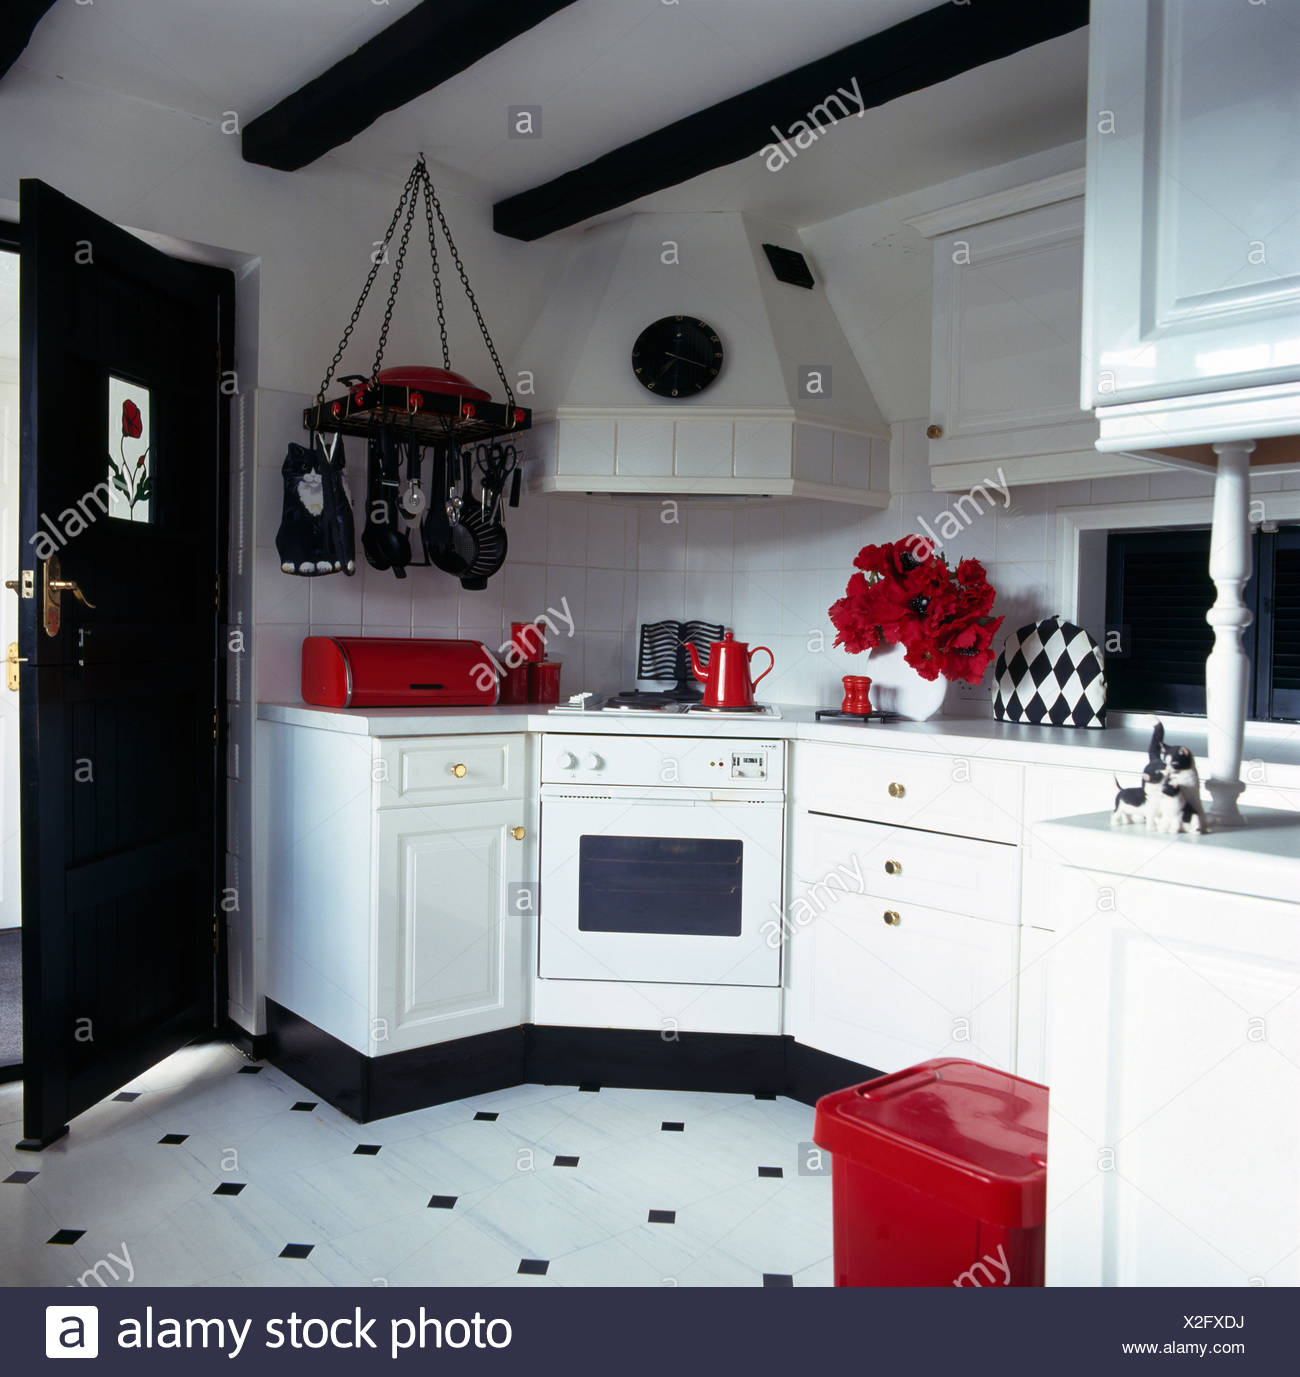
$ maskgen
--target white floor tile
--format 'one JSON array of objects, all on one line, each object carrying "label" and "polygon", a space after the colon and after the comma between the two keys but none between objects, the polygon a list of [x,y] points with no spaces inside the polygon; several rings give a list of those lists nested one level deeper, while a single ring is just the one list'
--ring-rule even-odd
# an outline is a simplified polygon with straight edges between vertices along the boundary
[{"label": "white floor tile", "polygon": [[[795,1285],[831,1284],[831,1179],[798,1176],[799,1145],[811,1140],[814,1111],[793,1101],[701,1092],[525,1085],[360,1126],[270,1065],[255,1070],[233,1047],[202,1046],[175,1054],[133,1083],[134,1101],[107,1099],[75,1119],[71,1134],[39,1155],[0,1151],[2,1172],[36,1171],[31,1180],[0,1184],[0,1284],[68,1285],[88,1284],[284,1286],[757,1286],[768,1273],[793,1277]],[[0,1124],[14,1141],[21,1129],[21,1086],[0,1086]],[[69,1246],[48,1243],[60,1229],[84,1231]],[[518,1272],[524,1258],[547,1263],[543,1276]],[[280,1256],[288,1244],[311,1249],[305,1259]],[[673,1222],[651,1222],[650,1211],[673,1211]],[[781,1167],[782,1177],[759,1178],[758,1167]],[[175,1146],[158,1142],[166,1133],[185,1135]]]}]

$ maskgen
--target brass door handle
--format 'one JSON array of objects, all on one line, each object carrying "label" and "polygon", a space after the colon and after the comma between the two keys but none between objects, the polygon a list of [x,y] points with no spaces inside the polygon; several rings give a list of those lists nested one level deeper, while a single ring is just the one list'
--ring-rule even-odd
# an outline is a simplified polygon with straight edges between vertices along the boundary
[{"label": "brass door handle", "polygon": [[892,927],[898,927],[901,923],[901,916],[896,910],[886,910],[883,914],[883,921],[888,925]]},{"label": "brass door handle", "polygon": [[458,763],[452,766],[452,772],[455,777],[462,778],[467,774],[467,767],[462,763]]},{"label": "brass door handle", "polygon": [[885,873],[892,876],[901,874],[902,867],[900,862],[891,859],[885,861],[884,866]]},{"label": "brass door handle", "polygon": [[23,657],[18,654],[19,646],[17,642],[9,643],[6,657],[7,675],[7,685],[10,691],[18,691],[20,687],[20,675],[18,665],[28,662],[28,657]]},{"label": "brass door handle", "polygon": [[515,840],[520,841],[524,839],[526,835],[526,829],[522,826],[517,826],[511,829],[511,835]]},{"label": "brass door handle", "polygon": [[49,580],[49,588],[56,592],[71,592],[77,601],[90,610],[95,610],[95,605],[88,598],[75,580],[57,578]]},{"label": "brass door handle", "polygon": [[55,553],[43,561],[42,587],[43,591],[42,623],[47,636],[56,637],[60,634],[62,623],[61,601],[63,593],[69,592],[88,610],[95,610],[95,606],[80,588],[75,580],[62,578],[59,556]]},{"label": "brass door handle", "polygon": [[905,793],[905,787],[901,783],[895,782],[891,782],[888,786],[888,792],[889,796],[895,799],[900,799],[904,797]]}]

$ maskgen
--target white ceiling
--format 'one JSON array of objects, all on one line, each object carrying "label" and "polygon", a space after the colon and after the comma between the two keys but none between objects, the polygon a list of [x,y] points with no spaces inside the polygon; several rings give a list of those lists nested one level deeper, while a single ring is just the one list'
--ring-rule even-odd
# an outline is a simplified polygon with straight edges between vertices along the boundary
[{"label": "white ceiling", "polygon": [[[403,176],[420,148],[435,162],[470,177],[493,199],[526,189],[681,117],[932,7],[933,0],[579,0],[436,89],[382,119],[331,156]],[[770,173],[755,156],[647,198],[638,208],[747,209],[799,226],[1082,136],[1087,37],[1081,30],[844,122],[782,172]],[[232,109],[244,124],[412,8],[418,0],[220,0],[124,0],[88,5],[61,0],[40,24],[21,62],[39,73],[106,89],[217,122]],[[542,106],[542,138],[532,141],[507,138],[507,106]]]}]

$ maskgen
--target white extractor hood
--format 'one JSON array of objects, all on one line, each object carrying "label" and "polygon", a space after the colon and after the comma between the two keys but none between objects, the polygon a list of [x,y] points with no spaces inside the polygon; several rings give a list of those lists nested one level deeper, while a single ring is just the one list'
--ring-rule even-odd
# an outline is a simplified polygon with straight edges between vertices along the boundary
[{"label": "white extractor hood", "polygon": [[[820,282],[810,289],[778,281],[763,249],[765,243],[804,252],[798,231],[735,212],[634,215],[587,230],[576,242],[568,263],[516,359],[520,372],[533,380],[534,428],[526,438],[528,483],[534,491],[743,499],[761,496],[810,497],[883,507],[888,504],[888,430]],[[726,353],[719,377],[700,397],[675,401],[649,393],[634,376],[630,355],[637,336],[652,321],[674,313],[700,318],[716,329]],[[800,383],[809,368],[817,370],[821,396],[800,396]]]}]

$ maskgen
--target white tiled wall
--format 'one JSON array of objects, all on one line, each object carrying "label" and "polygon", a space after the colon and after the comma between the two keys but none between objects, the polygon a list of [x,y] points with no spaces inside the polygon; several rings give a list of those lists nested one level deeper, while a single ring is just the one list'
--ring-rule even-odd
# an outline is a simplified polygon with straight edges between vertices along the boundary
[{"label": "white tiled wall", "polygon": [[[273,544],[282,501],[279,468],[285,442],[299,436],[300,397],[262,392],[258,409],[257,622],[257,691],[259,698],[296,700],[299,646],[308,630],[322,633],[465,636],[500,646],[511,623],[566,604],[576,622],[576,633],[549,648],[564,663],[562,691],[609,691],[631,684],[640,623],[688,616],[722,623],[743,640],[770,646],[777,666],[761,691],[773,700],[829,705],[837,700],[842,674],[872,672],[864,660],[834,650],[827,608],[843,592],[856,553],[864,544],[891,540],[936,524],[957,497],[931,491],[923,419],[897,424],[890,456],[891,505],[882,511],[816,501],[715,504],[703,498],[627,503],[527,494],[519,511],[507,514],[511,555],[484,593],[465,592],[453,578],[433,569],[411,569],[404,581],[361,564],[357,576],[302,580],[280,574]],[[1208,482],[1193,475],[1167,474],[1012,488],[1009,502],[975,516],[948,547],[949,558],[978,557],[988,569],[1008,631],[1056,610],[1056,515],[1058,506],[1209,494]],[[875,458],[830,445],[802,457],[805,466],[875,465]],[[949,693],[947,711],[984,711],[984,695]],[[362,483],[363,447],[353,440],[349,456],[354,485]],[[712,441],[701,433],[698,452],[706,464]],[[663,439],[647,433],[636,442],[652,447]]]},{"label": "white tiled wall", "polygon": [[[547,653],[562,662],[562,691],[575,691],[591,682],[610,691],[631,680],[633,647],[624,630],[635,614],[635,511],[610,504],[573,498],[525,496],[518,510],[506,512],[510,557],[483,592],[465,591],[456,579],[434,568],[409,568],[405,580],[369,567],[358,549],[358,573],[306,579],[282,574],[274,545],[282,507],[281,461],[288,441],[303,442],[300,422],[303,399],[290,393],[263,392],[258,395],[257,542],[256,556],[257,698],[266,701],[298,701],[299,650],[305,634],[468,637],[481,640],[495,649],[504,643],[511,621],[530,619],[566,603],[577,625],[574,636],[551,640]],[[365,459],[362,440],[348,440],[348,470],[360,536]]]}]

